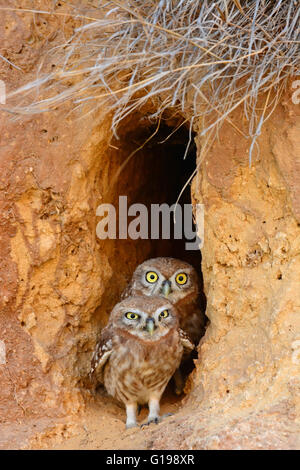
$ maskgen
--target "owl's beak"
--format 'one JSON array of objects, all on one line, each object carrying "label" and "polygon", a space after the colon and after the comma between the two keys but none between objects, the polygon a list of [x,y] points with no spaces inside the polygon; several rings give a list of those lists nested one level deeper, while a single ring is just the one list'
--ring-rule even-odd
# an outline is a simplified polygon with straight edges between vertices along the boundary
[{"label": "owl's beak", "polygon": [[146,329],[151,336],[152,336],[155,329],[156,328],[155,321],[153,318],[147,318],[146,323]]},{"label": "owl's beak", "polygon": [[171,282],[169,280],[165,280],[164,282],[163,280],[162,287],[162,292],[164,296],[165,297],[167,298],[170,293],[172,289],[171,288]]}]

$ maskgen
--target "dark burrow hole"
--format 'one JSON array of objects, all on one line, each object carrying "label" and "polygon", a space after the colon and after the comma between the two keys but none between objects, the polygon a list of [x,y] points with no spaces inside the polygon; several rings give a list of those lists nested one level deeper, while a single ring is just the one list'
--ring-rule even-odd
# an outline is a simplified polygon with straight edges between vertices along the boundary
[{"label": "dark burrow hole", "polygon": [[[186,185],[196,168],[196,145],[188,124],[177,123],[167,121],[149,126],[141,121],[135,122],[131,120],[129,124],[123,125],[118,132],[118,138],[111,142],[110,149],[111,153],[110,158],[112,170],[110,178],[112,185],[103,197],[101,202],[112,204],[118,208],[118,197],[124,195],[128,196],[128,206],[137,203],[147,206],[149,215],[151,204],[164,204],[173,205],[177,200],[182,188],[187,185],[179,200],[179,205],[191,204],[191,181]],[[203,291],[203,281],[201,267],[201,250],[186,250],[187,239],[174,239],[174,221],[171,215],[171,236],[169,240],[155,239],[149,240],[145,239],[107,240],[99,241],[102,250],[107,253],[113,274],[102,298],[101,304],[95,313],[96,328],[105,326],[108,317],[108,313],[120,299],[122,291],[130,280],[135,268],[146,259],[162,256],[174,257],[188,262],[197,270],[200,280],[200,288],[199,301],[202,311],[205,312],[206,300]],[[168,386],[163,397],[163,401],[169,400],[173,402],[182,399],[183,395],[176,397],[172,380]],[[197,357],[196,351],[191,360],[185,363],[183,371],[186,379],[194,367],[194,361]],[[115,182],[115,162],[117,167],[124,166]],[[107,312],[107,317],[103,320],[103,312]],[[135,217],[128,217],[129,224]],[[149,233],[151,221],[149,216]]]}]

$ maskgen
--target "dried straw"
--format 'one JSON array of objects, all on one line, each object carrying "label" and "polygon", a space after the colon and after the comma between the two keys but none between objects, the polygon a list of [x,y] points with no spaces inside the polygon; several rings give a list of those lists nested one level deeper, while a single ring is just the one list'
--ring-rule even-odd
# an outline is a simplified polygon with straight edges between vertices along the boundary
[{"label": "dried straw", "polygon": [[[203,135],[218,127],[236,107],[243,105],[245,115],[249,123],[249,135],[252,139],[250,155],[256,138],[260,133],[263,122],[267,119],[277,103],[289,77],[297,74],[299,62],[299,1],[288,0],[129,0],[101,1],[91,10],[81,10],[74,6],[74,15],[83,22],[67,43],[48,52],[55,55],[61,48],[64,59],[59,65],[59,71],[48,74],[40,74],[37,80],[16,91],[27,96],[39,87],[44,97],[16,107],[12,110],[17,113],[30,114],[50,109],[67,100],[72,100],[75,108],[90,103],[93,110],[106,105],[113,113],[113,130],[117,130],[119,123],[128,115],[150,101],[154,103],[156,111],[150,118],[158,119],[168,108],[186,117],[192,122],[195,117],[201,115],[204,119]],[[263,110],[258,110],[257,104],[258,96],[264,93],[267,97]],[[68,82],[74,78],[72,86]]]}]

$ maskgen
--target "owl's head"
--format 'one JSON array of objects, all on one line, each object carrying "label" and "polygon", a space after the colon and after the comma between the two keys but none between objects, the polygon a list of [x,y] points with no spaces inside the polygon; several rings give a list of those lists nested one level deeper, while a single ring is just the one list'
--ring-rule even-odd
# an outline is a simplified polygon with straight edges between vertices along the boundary
[{"label": "owl's head", "polygon": [[192,295],[197,296],[199,291],[199,279],[196,270],[189,264],[183,261],[174,258],[164,257],[158,257],[146,261],[138,266],[133,275],[132,282],[132,292],[150,296],[160,296],[164,297],[174,304],[186,297]]},{"label": "owl's head", "polygon": [[146,341],[155,341],[166,335],[171,330],[178,327],[177,313],[175,308],[168,300],[158,297],[132,296],[117,304],[112,311],[110,317],[110,322],[115,327],[123,330]]}]

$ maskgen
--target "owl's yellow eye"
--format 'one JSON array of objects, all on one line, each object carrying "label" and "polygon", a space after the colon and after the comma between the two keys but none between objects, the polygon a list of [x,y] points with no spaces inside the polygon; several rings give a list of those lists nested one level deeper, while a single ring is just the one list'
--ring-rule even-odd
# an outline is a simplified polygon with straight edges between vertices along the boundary
[{"label": "owl's yellow eye", "polygon": [[163,311],[159,314],[160,319],[161,318],[166,318],[170,315],[169,314],[168,310],[165,310]]},{"label": "owl's yellow eye", "polygon": [[132,312],[127,312],[125,315],[126,318],[132,320],[137,320],[139,317],[140,316],[136,313]]},{"label": "owl's yellow eye", "polygon": [[146,273],[146,278],[147,282],[151,283],[155,283],[157,281],[158,277],[157,273],[153,271],[150,271]]},{"label": "owl's yellow eye", "polygon": [[187,280],[188,279],[186,274],[184,273],[179,273],[178,275],[177,273],[176,279],[176,283],[180,285],[182,285],[186,284]]}]

